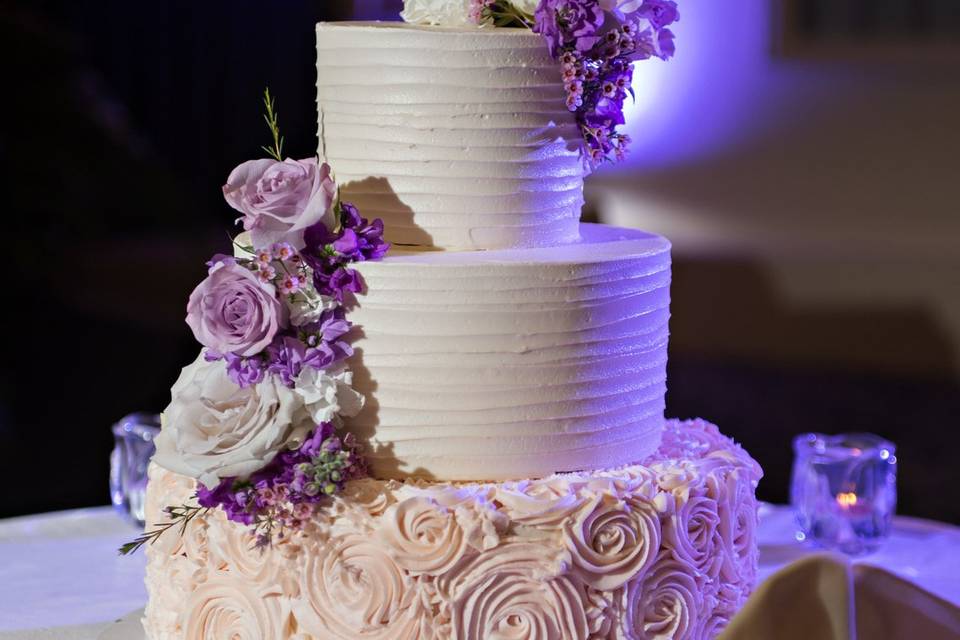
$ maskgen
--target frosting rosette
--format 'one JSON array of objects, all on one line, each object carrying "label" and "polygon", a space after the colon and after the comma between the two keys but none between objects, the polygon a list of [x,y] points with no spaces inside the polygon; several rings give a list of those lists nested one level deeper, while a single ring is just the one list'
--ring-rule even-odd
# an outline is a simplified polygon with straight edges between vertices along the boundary
[{"label": "frosting rosette", "polygon": [[390,554],[400,567],[414,575],[427,574],[435,575],[449,570],[464,554],[467,548],[466,537],[454,515],[430,499],[423,497],[412,497],[397,503],[387,509],[382,518],[379,534]]},{"label": "frosting rosette", "polygon": [[192,594],[206,577],[206,571],[197,567],[192,561],[178,553],[171,553],[154,545],[147,549],[148,562],[145,579],[145,584],[151,596],[145,608],[143,624],[150,640],[182,639],[181,614],[184,604],[190,600]]},{"label": "frosting rosette", "polygon": [[670,549],[677,560],[692,567],[713,579],[718,577],[724,561],[724,542],[721,532],[721,522],[720,511],[716,500],[708,495],[690,495],[686,500],[678,499],[671,494],[665,493],[659,496],[663,502],[657,508],[665,514],[662,524],[663,542],[664,546]]},{"label": "frosting rosette", "polygon": [[681,640],[694,637],[693,633],[702,612],[703,594],[692,567],[676,560],[669,554],[660,554],[648,573],[630,582],[624,592],[624,624],[628,637],[639,640],[670,639]]},{"label": "frosting rosette", "polygon": [[754,584],[759,554],[756,538],[756,529],[758,525],[758,508],[755,493],[751,483],[745,482],[739,470],[734,470],[726,476],[724,491],[726,504],[723,510],[727,517],[720,521],[720,531],[729,553],[729,557],[734,566],[727,576],[728,580],[740,582],[750,585]]},{"label": "frosting rosette", "polygon": [[296,535],[287,535],[282,540],[266,546],[258,543],[256,532],[227,520],[223,512],[218,512],[216,518],[211,522],[206,534],[210,555],[222,569],[230,572],[238,580],[243,580],[264,586],[288,596],[294,596],[299,588],[294,572],[296,556],[303,550]]},{"label": "frosting rosette", "polygon": [[401,640],[418,638],[418,629],[424,614],[415,593],[412,579],[399,567],[379,541],[361,533],[351,533],[330,540],[303,553],[304,563],[299,567],[300,597],[293,602],[293,613],[303,630],[318,638],[345,640],[366,639]]},{"label": "frosting rosette", "polygon": [[584,586],[571,576],[558,575],[557,553],[548,546],[534,543],[508,543],[498,548],[496,553],[478,555],[438,579],[437,590],[450,603],[451,639],[472,640],[478,638],[502,640],[575,640],[587,638],[589,629]]},{"label": "frosting rosette", "polygon": [[222,478],[248,475],[266,466],[283,447],[298,443],[314,426],[297,393],[283,385],[277,377],[270,376],[258,384],[241,388],[231,381],[225,368],[218,361],[208,362],[201,356],[185,368],[172,388],[172,401],[164,413],[163,428],[155,441],[157,450],[154,459],[156,463],[172,471],[197,479],[207,487],[214,487]]},{"label": "frosting rosette", "polygon": [[632,497],[625,500],[605,492],[597,496],[583,508],[576,520],[567,523],[564,528],[564,539],[572,566],[587,585],[602,590],[612,590],[621,586],[634,576],[642,573],[655,557],[660,544],[660,523],[659,516],[652,503]]},{"label": "frosting rosette", "polygon": [[582,500],[570,488],[568,481],[561,477],[555,477],[542,480],[526,480],[514,483],[507,483],[497,488],[495,499],[509,510],[512,520],[529,526],[550,528],[557,527],[566,520],[573,518],[581,508]]},{"label": "frosting rosette", "polygon": [[285,608],[279,595],[259,592],[252,583],[223,576],[216,576],[199,585],[189,596],[181,625],[184,631],[184,637],[193,640],[284,640],[290,637],[290,626],[289,611]]}]

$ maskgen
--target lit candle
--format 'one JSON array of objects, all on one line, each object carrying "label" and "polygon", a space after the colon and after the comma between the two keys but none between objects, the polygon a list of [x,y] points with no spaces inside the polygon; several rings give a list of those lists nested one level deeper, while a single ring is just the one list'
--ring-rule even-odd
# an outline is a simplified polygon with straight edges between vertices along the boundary
[{"label": "lit candle", "polygon": [[810,540],[821,546],[854,555],[874,551],[887,535],[896,500],[896,461],[893,444],[871,434],[851,434],[832,436],[820,434],[805,434],[794,439],[795,457],[791,490],[791,498],[800,527],[797,540]]}]

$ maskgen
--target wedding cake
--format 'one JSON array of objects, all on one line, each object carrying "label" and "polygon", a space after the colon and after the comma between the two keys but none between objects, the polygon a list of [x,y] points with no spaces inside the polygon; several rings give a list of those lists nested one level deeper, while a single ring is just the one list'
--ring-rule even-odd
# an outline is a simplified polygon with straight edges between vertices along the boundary
[{"label": "wedding cake", "polygon": [[580,223],[583,179],[593,165],[622,156],[628,140],[619,130],[632,62],[671,54],[675,3],[574,0],[447,2],[409,2],[399,23],[322,23],[317,25],[318,159],[285,160],[272,97],[264,99],[274,143],[269,158],[240,164],[223,187],[227,202],[244,215],[234,254],[213,257],[206,280],[190,295],[187,321],[204,350],[175,383],[147,486],[148,531],[123,551],[146,547],[149,598],[143,624],[150,639],[276,639],[713,638],[753,590],[757,566],[755,489],[761,470],[745,452],[706,421],[664,420],[670,279],[670,244],[652,233]]}]

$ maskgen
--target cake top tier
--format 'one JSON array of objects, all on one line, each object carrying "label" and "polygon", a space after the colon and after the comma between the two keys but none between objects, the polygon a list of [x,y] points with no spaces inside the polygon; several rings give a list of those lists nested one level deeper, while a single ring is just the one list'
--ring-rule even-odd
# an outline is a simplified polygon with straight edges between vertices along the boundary
[{"label": "cake top tier", "polygon": [[368,216],[383,218],[389,240],[397,244],[452,250],[468,250],[552,246],[577,240],[584,168],[578,149],[579,132],[573,115],[565,107],[565,90],[557,62],[551,58],[541,37],[526,30],[424,27],[402,23],[360,23],[321,23],[317,25],[318,112],[319,155],[335,169],[343,198],[357,205]]}]

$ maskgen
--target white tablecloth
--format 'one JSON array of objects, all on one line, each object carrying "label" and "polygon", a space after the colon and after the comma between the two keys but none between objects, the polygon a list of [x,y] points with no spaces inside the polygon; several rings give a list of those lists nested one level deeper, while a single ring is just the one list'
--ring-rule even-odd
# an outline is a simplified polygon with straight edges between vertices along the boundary
[{"label": "white tablecloth", "polygon": [[[108,506],[0,520],[0,640],[94,640],[110,622],[143,606],[146,596],[143,584],[144,556],[118,557],[116,548],[136,535],[136,531],[114,514]],[[929,521],[900,517],[895,522],[893,536],[879,552],[857,561],[881,566],[960,607],[960,528]],[[765,576],[814,550],[795,541],[793,519],[787,507],[762,507],[759,540],[761,547],[761,577]]]}]

